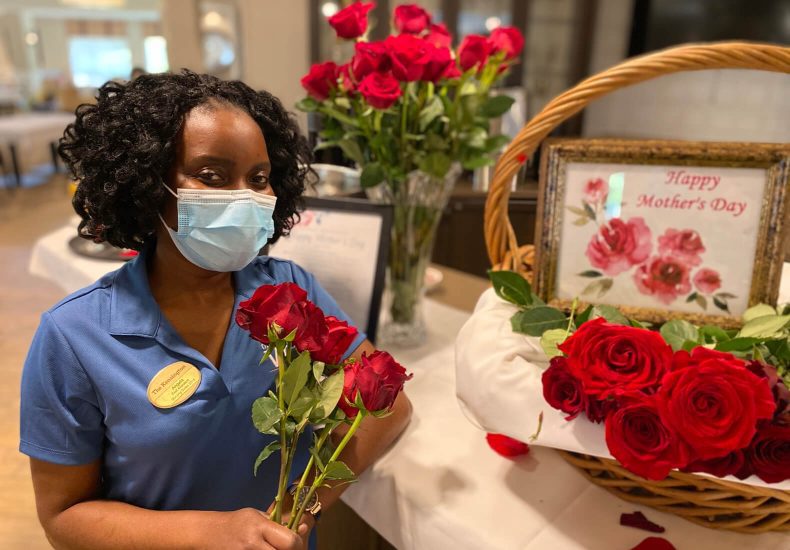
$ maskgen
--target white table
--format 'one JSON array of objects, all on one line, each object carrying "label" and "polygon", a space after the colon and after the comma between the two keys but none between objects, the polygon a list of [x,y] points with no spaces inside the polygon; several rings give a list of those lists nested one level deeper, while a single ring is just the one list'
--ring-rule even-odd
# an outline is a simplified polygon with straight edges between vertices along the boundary
[{"label": "white table", "polygon": [[62,136],[67,125],[76,119],[73,113],[21,113],[0,117],[0,144],[10,157],[11,167],[15,177],[17,186],[21,185],[21,174],[31,167],[51,161],[57,169],[57,155],[55,145]]},{"label": "white table", "polygon": [[[534,446],[528,456],[512,463],[487,448],[484,435],[462,415],[455,397],[454,339],[469,314],[428,300],[425,307],[430,339],[424,347],[391,351],[415,376],[406,389],[414,406],[413,421],[394,446],[343,495],[343,500],[393,545],[402,550],[435,550],[449,548],[457,550],[563,550],[567,549],[614,550],[631,548],[652,533],[619,526],[620,513],[640,510],[650,519],[667,528],[663,536],[679,549],[720,550],[751,548],[763,550],[786,550],[790,545],[790,536],[777,533],[753,536],[701,528],[677,517],[624,502],[588,482],[552,450]],[[121,263],[92,261],[74,256],[66,244],[75,231],[71,226],[48,235],[35,245],[30,272],[52,279],[68,292],[89,283]],[[785,285],[781,295],[790,296]]]}]

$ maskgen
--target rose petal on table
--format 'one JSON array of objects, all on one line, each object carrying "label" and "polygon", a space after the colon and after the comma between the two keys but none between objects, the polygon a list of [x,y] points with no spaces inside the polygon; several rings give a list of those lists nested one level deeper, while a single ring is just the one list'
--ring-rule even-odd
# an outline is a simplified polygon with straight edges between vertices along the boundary
[{"label": "rose petal on table", "polygon": [[665,532],[665,528],[647,519],[643,513],[639,511],[636,511],[632,513],[623,513],[620,517],[620,524],[623,526],[633,527],[651,532],[660,533]]},{"label": "rose petal on table", "polygon": [[665,539],[658,537],[648,537],[641,542],[636,546],[629,550],[677,550],[670,542]]},{"label": "rose petal on table", "polygon": [[502,456],[508,458],[513,459],[519,456],[525,455],[529,453],[529,446],[526,444],[517,440],[501,434],[488,433],[486,437],[489,447]]}]

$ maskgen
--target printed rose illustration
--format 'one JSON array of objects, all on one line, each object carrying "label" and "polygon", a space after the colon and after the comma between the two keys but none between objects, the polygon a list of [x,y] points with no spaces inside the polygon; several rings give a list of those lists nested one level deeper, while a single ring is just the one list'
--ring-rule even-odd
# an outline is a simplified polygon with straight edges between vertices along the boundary
[{"label": "printed rose illustration", "polygon": [[663,303],[668,305],[675,301],[679,295],[688,293],[691,289],[689,278],[689,267],[680,258],[673,255],[669,254],[661,256],[655,256],[638,268],[634,275],[634,281],[639,291],[644,294],[653,296]]},{"label": "printed rose illustration", "polygon": [[581,207],[567,206],[567,210],[577,216],[572,225],[582,228],[592,222],[598,226],[595,232],[589,239],[585,252],[591,269],[580,272],[577,276],[593,280],[582,290],[581,295],[601,298],[616,285],[631,284],[642,294],[664,305],[670,305],[683,296],[686,303],[694,303],[707,312],[710,301],[719,310],[729,313],[728,300],[736,298],[734,294],[720,291],[724,284],[719,271],[703,265],[706,248],[699,231],[689,228],[668,228],[653,242],[653,232],[642,217],[604,219],[603,208],[609,193],[608,178],[590,178],[582,186]]},{"label": "printed rose illustration", "polygon": [[613,219],[601,226],[600,230],[590,241],[586,250],[586,254],[592,266],[601,269],[604,274],[613,276],[628,270],[648,258],[651,252],[652,247],[650,230],[641,217],[634,217],[625,222],[618,218]]}]

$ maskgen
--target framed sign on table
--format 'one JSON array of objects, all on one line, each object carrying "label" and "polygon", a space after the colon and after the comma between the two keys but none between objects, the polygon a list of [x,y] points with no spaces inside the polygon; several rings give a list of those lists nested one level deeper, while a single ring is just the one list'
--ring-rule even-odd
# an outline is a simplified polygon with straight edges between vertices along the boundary
[{"label": "framed sign on table", "polygon": [[777,144],[602,140],[548,140],[542,153],[536,251],[536,292],[551,305],[570,307],[575,298],[586,304],[609,304],[638,319],[657,323],[676,318],[731,327],[739,326],[743,312],[752,304],[776,302],[783,263],[783,244],[787,223],[790,146]]},{"label": "framed sign on table", "polygon": [[304,210],[298,223],[293,227],[289,236],[281,239],[266,251],[268,255],[293,261],[314,275],[325,290],[331,295],[359,329],[364,330],[371,341],[375,341],[385,278],[392,218],[391,206],[372,203],[364,199],[306,197]]}]

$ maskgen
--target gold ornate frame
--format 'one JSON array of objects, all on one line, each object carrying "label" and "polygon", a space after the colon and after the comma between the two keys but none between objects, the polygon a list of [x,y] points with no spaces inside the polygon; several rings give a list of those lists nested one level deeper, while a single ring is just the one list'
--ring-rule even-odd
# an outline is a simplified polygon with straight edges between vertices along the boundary
[{"label": "gold ornate frame", "polygon": [[[572,302],[556,297],[558,259],[566,192],[566,166],[572,162],[629,164],[640,165],[673,165],[733,168],[763,168],[767,171],[757,239],[757,252],[753,269],[748,304],[767,303],[776,306],[783,263],[783,244],[787,231],[790,196],[788,189],[790,173],[790,145],[781,144],[733,143],[718,142],[712,143],[656,140],[552,139],[544,143],[541,159],[541,170],[536,233],[536,271],[534,280],[536,293],[546,302],[556,307],[569,308]],[[712,324],[732,328],[742,324],[739,316],[699,314],[662,309],[618,305],[619,309],[628,316],[640,320],[657,323],[680,318],[699,324]]]}]

